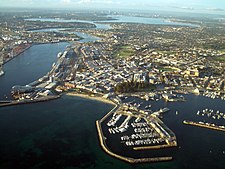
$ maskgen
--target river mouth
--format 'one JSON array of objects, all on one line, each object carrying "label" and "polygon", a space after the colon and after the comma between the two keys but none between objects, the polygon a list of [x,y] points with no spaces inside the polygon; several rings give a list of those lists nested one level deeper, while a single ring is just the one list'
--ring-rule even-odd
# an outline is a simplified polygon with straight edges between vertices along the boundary
[{"label": "river mouth", "polygon": [[57,56],[58,52],[61,52],[66,49],[66,48],[69,44],[70,43],[62,42],[63,43],[58,43],[44,44],[34,45],[30,48],[24,51],[24,52],[5,64],[4,66],[5,74],[4,76],[0,77],[0,99],[2,100],[11,98],[10,94],[11,88],[15,85],[26,85],[36,80],[37,80],[43,76],[50,70],[53,63],[57,60]]},{"label": "river mouth", "polygon": [[[34,45],[30,48],[26,50],[22,53],[9,62],[4,65],[5,75],[0,77],[0,99],[5,100],[12,99],[10,94],[11,88],[15,85],[26,85],[40,78],[46,74],[51,68],[53,63],[57,60],[57,54],[64,51],[71,43],[65,42],[59,43],[51,43]],[[98,41],[102,39],[86,33],[80,32],[68,32],[75,34],[81,38],[80,42],[82,43]],[[33,30],[30,32],[44,32],[65,31],[69,28],[49,28],[47,29],[41,29]],[[42,69],[39,69],[41,65]]]},{"label": "river mouth", "polygon": [[[0,116],[0,131],[1,135],[0,148],[0,168],[8,169],[21,168],[117,168],[156,168],[173,168],[177,169],[198,168],[213,169],[211,168],[223,169],[224,165],[224,140],[225,136],[224,133],[183,125],[182,121],[188,119],[199,120],[196,116],[197,110],[202,109],[206,107],[216,109],[225,110],[224,102],[220,100],[212,100],[201,96],[187,95],[187,102],[167,103],[163,101],[156,102],[152,102],[153,108],[156,110],[161,107],[169,107],[171,111],[164,115],[163,122],[177,134],[179,148],[171,153],[176,160],[168,163],[158,164],[142,164],[137,166],[129,165],[106,155],[104,151],[100,148],[95,126],[95,120],[99,119],[113,107],[100,103],[73,97],[64,97],[59,100],[43,103],[39,103],[31,105],[25,105],[5,108],[1,108]],[[126,151],[116,149],[123,153],[133,153],[128,150]],[[24,63],[31,64],[18,59],[16,63]],[[30,57],[31,52],[28,50],[24,53]],[[13,70],[13,74],[22,68],[21,64],[17,70]],[[115,143],[111,143],[111,147],[115,147]],[[179,110],[179,115],[174,114]],[[24,77],[27,79],[27,71]],[[38,49],[36,53],[41,52]],[[51,65],[46,67],[50,69]],[[138,103],[141,100],[136,99]],[[24,80],[22,78],[17,79]]]}]

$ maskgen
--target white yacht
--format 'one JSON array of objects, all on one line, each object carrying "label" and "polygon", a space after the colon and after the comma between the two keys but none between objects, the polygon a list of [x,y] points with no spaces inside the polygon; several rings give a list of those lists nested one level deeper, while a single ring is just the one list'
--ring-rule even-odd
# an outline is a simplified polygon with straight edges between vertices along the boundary
[{"label": "white yacht", "polygon": [[0,70],[0,76],[3,76],[4,75],[4,71],[2,70]]}]

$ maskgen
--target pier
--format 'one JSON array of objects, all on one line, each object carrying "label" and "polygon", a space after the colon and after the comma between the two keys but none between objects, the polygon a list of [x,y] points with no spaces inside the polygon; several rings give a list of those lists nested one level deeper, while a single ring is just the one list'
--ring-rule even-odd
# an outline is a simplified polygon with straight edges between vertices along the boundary
[{"label": "pier", "polygon": [[133,150],[153,150],[160,149],[164,148],[175,147],[175,145],[169,144],[165,144],[163,145],[149,146],[135,147],[134,146]]},{"label": "pier", "polygon": [[156,116],[150,116],[146,118],[145,117],[145,121],[156,130],[161,137],[164,138],[167,144],[167,145],[172,146],[177,146],[177,143],[175,134]]},{"label": "pier", "polygon": [[225,127],[223,126],[218,126],[214,124],[199,122],[187,121],[185,120],[182,122],[187,125],[191,125],[200,127],[204,128],[208,128],[209,129],[221,131],[225,132]]},{"label": "pier", "polygon": [[52,95],[54,96],[39,97],[41,98],[33,99],[34,100],[29,99],[18,101],[13,101],[15,100],[11,101],[1,101],[0,103],[0,107],[12,106],[14,105],[27,104],[39,102],[43,102],[56,99],[60,98],[60,95]]}]

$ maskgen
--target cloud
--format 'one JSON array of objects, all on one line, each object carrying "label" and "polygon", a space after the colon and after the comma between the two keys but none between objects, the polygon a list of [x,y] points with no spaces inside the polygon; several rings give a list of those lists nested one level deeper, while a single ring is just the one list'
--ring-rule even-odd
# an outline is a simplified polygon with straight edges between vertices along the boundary
[{"label": "cloud", "polygon": [[62,3],[67,4],[71,3],[71,0],[62,0]]},{"label": "cloud", "polygon": [[[14,3],[18,3],[18,0],[0,0],[3,2]],[[20,0],[20,3],[32,3],[34,1],[32,0]]]},{"label": "cloud", "polygon": [[177,9],[190,10],[196,10],[196,9],[192,7],[182,6],[171,6],[169,7]]},{"label": "cloud", "polygon": [[78,3],[79,4],[92,3],[92,0],[82,0],[78,1]]}]

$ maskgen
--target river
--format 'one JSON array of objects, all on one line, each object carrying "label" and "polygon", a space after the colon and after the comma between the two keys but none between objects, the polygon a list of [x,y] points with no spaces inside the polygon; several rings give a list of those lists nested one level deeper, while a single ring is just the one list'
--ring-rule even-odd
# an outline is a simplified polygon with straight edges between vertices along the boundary
[{"label": "river", "polygon": [[[86,33],[75,31],[77,32],[70,32],[68,33],[73,33],[82,38],[79,42],[83,43],[88,42],[94,42],[102,39],[97,37],[96,37]],[[67,32],[66,30],[70,28],[50,28],[48,29],[42,29],[34,30],[31,32]]]},{"label": "river", "polygon": [[[10,91],[13,85],[25,85],[30,83],[38,79],[43,76],[49,71],[51,70],[51,67],[53,63],[57,60],[57,55],[59,52],[63,52],[66,48],[66,47],[71,44],[64,42],[60,43],[55,43],[43,44],[35,45],[30,48],[4,65],[4,67],[5,75],[0,77],[0,99],[3,99],[10,98]],[[86,42],[93,42],[101,39],[99,38],[85,33],[79,32],[72,32],[74,33],[78,36],[82,38],[79,42],[85,43]],[[62,29],[60,28],[57,28],[53,29],[47,29],[35,30],[32,32],[46,32],[59,31]]]},{"label": "river", "polygon": [[105,24],[108,23],[136,23],[143,24],[162,25],[167,25],[182,26],[195,27],[199,27],[199,25],[188,23],[175,22],[168,19],[160,18],[152,18],[140,17],[121,15],[110,15],[108,16],[114,19],[114,20],[99,21],[95,21],[81,20],[69,20],[63,19],[45,18],[35,18],[25,19],[29,21],[33,21],[52,22],[77,22],[88,23],[96,25],[96,29],[109,29],[111,28],[109,24]]},{"label": "river", "polygon": [[[225,151],[225,133],[181,124],[183,120],[200,120],[195,115],[198,109],[209,108],[216,110],[225,111],[225,102],[218,99],[214,100],[200,96],[186,95],[187,102],[164,103],[164,101],[154,102],[150,102],[155,110],[161,107],[168,107],[172,110],[165,114],[163,120],[167,126],[175,132],[179,145],[175,152],[173,152],[174,160],[170,162],[160,163],[132,165],[125,163],[106,154],[100,147],[95,125],[95,120],[99,119],[114,106],[107,104],[75,97],[64,96],[60,99],[47,102],[0,108],[0,168],[5,169],[13,169],[17,168],[22,169],[70,169],[83,168],[90,169],[94,168],[99,169],[105,168],[112,169],[132,169],[136,168],[143,169],[149,168],[154,169],[197,169],[201,168],[208,169],[224,169],[225,164],[223,151]],[[4,67],[6,74],[0,78],[0,93],[2,98],[6,94],[12,85],[19,84],[23,85],[31,82],[46,74],[51,68],[52,63],[56,60],[56,54],[65,49],[68,43],[60,43],[58,44],[51,44],[35,45],[9,62]],[[88,35],[87,41],[96,40]],[[180,111],[177,116],[174,111]],[[87,35],[82,33],[83,37]],[[137,99],[137,102],[141,101]]]},{"label": "river", "polygon": [[25,85],[30,83],[38,79],[46,74],[50,70],[53,63],[57,58],[57,53],[62,51],[66,49],[66,46],[70,44],[68,43],[54,43],[52,44],[45,44],[35,45],[28,49],[18,56],[13,59],[9,62],[4,65],[4,67],[5,75],[0,77],[0,99],[4,99],[6,95],[8,97],[9,97],[10,91],[13,85]]}]

